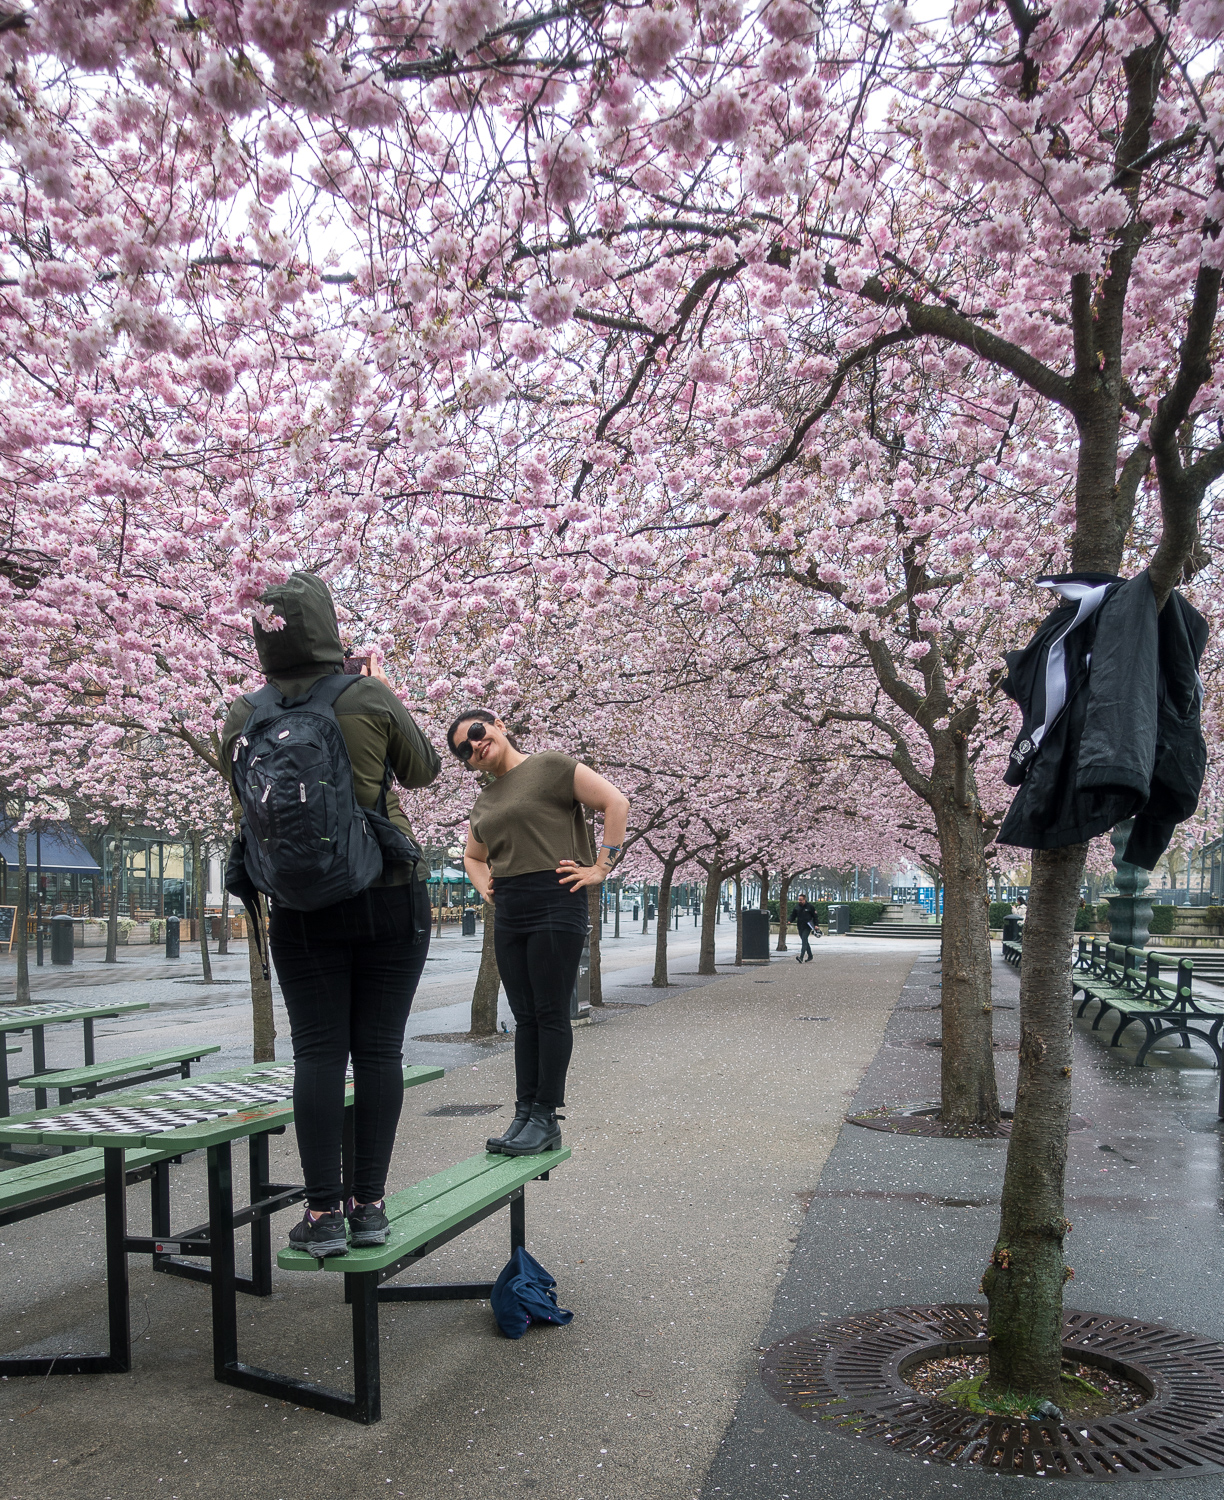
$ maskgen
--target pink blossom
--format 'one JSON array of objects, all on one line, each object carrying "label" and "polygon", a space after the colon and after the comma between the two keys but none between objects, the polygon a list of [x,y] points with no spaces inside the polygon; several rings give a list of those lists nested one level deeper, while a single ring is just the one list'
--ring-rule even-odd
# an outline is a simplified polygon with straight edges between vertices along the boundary
[{"label": "pink blossom", "polygon": [[742,24],[742,7],[738,0],[703,0],[701,7],[702,23],[707,34],[713,41],[719,41],[733,34]]},{"label": "pink blossom", "polygon": [[208,57],[197,73],[197,81],[209,103],[223,114],[240,117],[250,114],[260,107],[264,98],[263,86],[250,63],[244,59],[236,65],[225,53],[215,52]]},{"label": "pink blossom", "polygon": [[193,366],[193,375],[200,386],[214,396],[224,397],[232,388],[236,379],[232,365],[221,357],[209,354],[197,359]]},{"label": "pink blossom", "polygon": [[505,341],[511,355],[525,363],[531,363],[540,358],[548,349],[548,341],[537,328],[527,325],[518,325],[511,330]]},{"label": "pink blossom", "polygon": [[536,160],[546,183],[549,199],[558,206],[570,206],[584,201],[590,194],[590,172],[593,162],[593,152],[582,136],[576,132],[567,132],[544,143],[537,152]]},{"label": "pink blossom", "polygon": [[644,79],[651,80],[663,75],[675,54],[688,42],[692,32],[691,20],[679,6],[662,9],[645,8],[634,13],[628,28],[628,56],[631,67]]},{"label": "pink blossom", "polygon": [[782,44],[775,44],[764,48],[760,56],[760,67],[762,75],[768,82],[780,86],[806,76],[811,69],[811,58],[807,49],[799,43],[789,42]]},{"label": "pink blossom", "polygon": [[571,319],[578,302],[578,295],[575,289],[568,286],[536,284],[528,293],[528,308],[532,316],[542,327],[549,329],[560,327]]},{"label": "pink blossom", "polygon": [[762,21],[766,30],[779,42],[788,42],[813,35],[818,28],[817,18],[809,8],[798,0],[769,0],[762,13]]},{"label": "pink blossom", "polygon": [[710,351],[698,350],[689,358],[687,372],[690,379],[699,384],[725,384],[729,377],[726,368]]},{"label": "pink blossom", "polygon": [[500,0],[437,0],[433,13],[438,36],[443,45],[462,55],[476,47],[488,34],[504,24],[507,15]]},{"label": "pink blossom", "polygon": [[716,87],[709,96],[698,104],[695,111],[695,120],[698,128],[708,140],[722,144],[734,142],[742,138],[749,128],[750,116],[748,109],[734,88],[725,84]]},{"label": "pink blossom", "polygon": [[447,697],[451,690],[451,683],[446,678],[438,678],[428,684],[425,693],[426,698],[431,701],[439,701]]}]

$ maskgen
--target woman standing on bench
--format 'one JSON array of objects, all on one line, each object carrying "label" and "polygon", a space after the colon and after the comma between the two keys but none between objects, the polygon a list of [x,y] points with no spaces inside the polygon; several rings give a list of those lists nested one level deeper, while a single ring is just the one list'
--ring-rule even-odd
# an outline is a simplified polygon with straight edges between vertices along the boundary
[{"label": "woman standing on bench", "polygon": [[[516,1112],[507,1132],[486,1142],[489,1150],[515,1156],[557,1149],[562,1141],[555,1110],[564,1103],[565,1081],[573,1045],[569,1006],[588,929],[588,887],[602,884],[623,844],[630,802],[609,782],[575,759],[555,751],[524,755],[493,711],[467,708],[451,725],[446,739],[451,752],[473,771],[490,776],[471,811],[464,863],[473,886],[494,906],[494,945],[499,970],[515,1020]],[[593,850],[583,808],[602,812],[604,840],[597,857]]]}]

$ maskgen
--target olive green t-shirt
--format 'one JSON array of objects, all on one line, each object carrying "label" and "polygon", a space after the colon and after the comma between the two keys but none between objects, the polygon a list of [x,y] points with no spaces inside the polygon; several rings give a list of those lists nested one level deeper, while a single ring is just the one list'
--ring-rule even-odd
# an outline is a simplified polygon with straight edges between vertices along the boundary
[{"label": "olive green t-shirt", "polygon": [[574,798],[574,777],[578,761],[558,752],[548,751],[531,755],[482,791],[473,808],[468,821],[474,838],[487,847],[494,879],[556,869],[562,859],[569,859],[588,866],[596,860],[582,806]]}]

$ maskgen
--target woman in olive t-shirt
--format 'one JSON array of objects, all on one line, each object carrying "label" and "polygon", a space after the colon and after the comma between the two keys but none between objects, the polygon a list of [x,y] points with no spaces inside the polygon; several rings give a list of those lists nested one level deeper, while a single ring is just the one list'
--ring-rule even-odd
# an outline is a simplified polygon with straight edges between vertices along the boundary
[{"label": "woman in olive t-shirt", "polygon": [[[447,734],[448,748],[474,771],[491,775],[471,811],[464,863],[474,887],[494,906],[494,942],[499,971],[515,1018],[516,1112],[506,1133],[487,1142],[489,1151],[521,1156],[558,1148],[561,1140],[555,1109],[564,1103],[565,1081],[573,1043],[568,1009],[589,924],[587,887],[602,883],[623,843],[629,802],[611,783],[571,757],[551,751],[525,756],[493,712],[470,708],[456,718]],[[603,812],[605,842],[595,856],[582,808]]]}]

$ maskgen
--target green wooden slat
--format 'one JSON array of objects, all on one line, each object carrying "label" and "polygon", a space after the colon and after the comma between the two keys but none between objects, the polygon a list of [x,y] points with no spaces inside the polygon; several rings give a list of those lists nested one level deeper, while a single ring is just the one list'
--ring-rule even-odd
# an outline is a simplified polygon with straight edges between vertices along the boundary
[{"label": "green wooden slat", "polygon": [[7,1056],[8,1055],[18,1054],[24,1049],[19,1045],[6,1044],[5,1048]]},{"label": "green wooden slat", "polygon": [[[392,1224],[386,1245],[352,1250],[347,1255],[330,1257],[321,1263],[305,1251],[283,1248],[276,1260],[281,1269],[297,1271],[330,1270],[336,1272],[378,1271],[510,1192],[571,1158],[571,1148],[564,1148],[530,1157],[476,1156],[401,1193],[388,1196],[387,1205]],[[399,1201],[414,1194],[423,1199],[414,1210],[401,1214]],[[453,1180],[457,1173],[460,1180],[439,1194],[433,1190],[438,1177]]]},{"label": "green wooden slat", "polygon": [[141,1054],[74,1069],[59,1070],[39,1075],[29,1075],[17,1080],[17,1085],[24,1088],[45,1087],[75,1087],[119,1077],[126,1073],[145,1071],[162,1066],[192,1060],[221,1051],[220,1043],[206,1046],[185,1047]]},{"label": "green wooden slat", "polygon": [[[104,1159],[101,1150],[75,1152],[71,1156],[52,1158],[48,1162],[32,1163],[0,1173],[0,1209],[8,1209],[102,1180],[104,1173]],[[140,1167],[178,1152],[141,1148],[124,1154],[127,1169]],[[51,1170],[35,1170],[46,1167]]]}]

